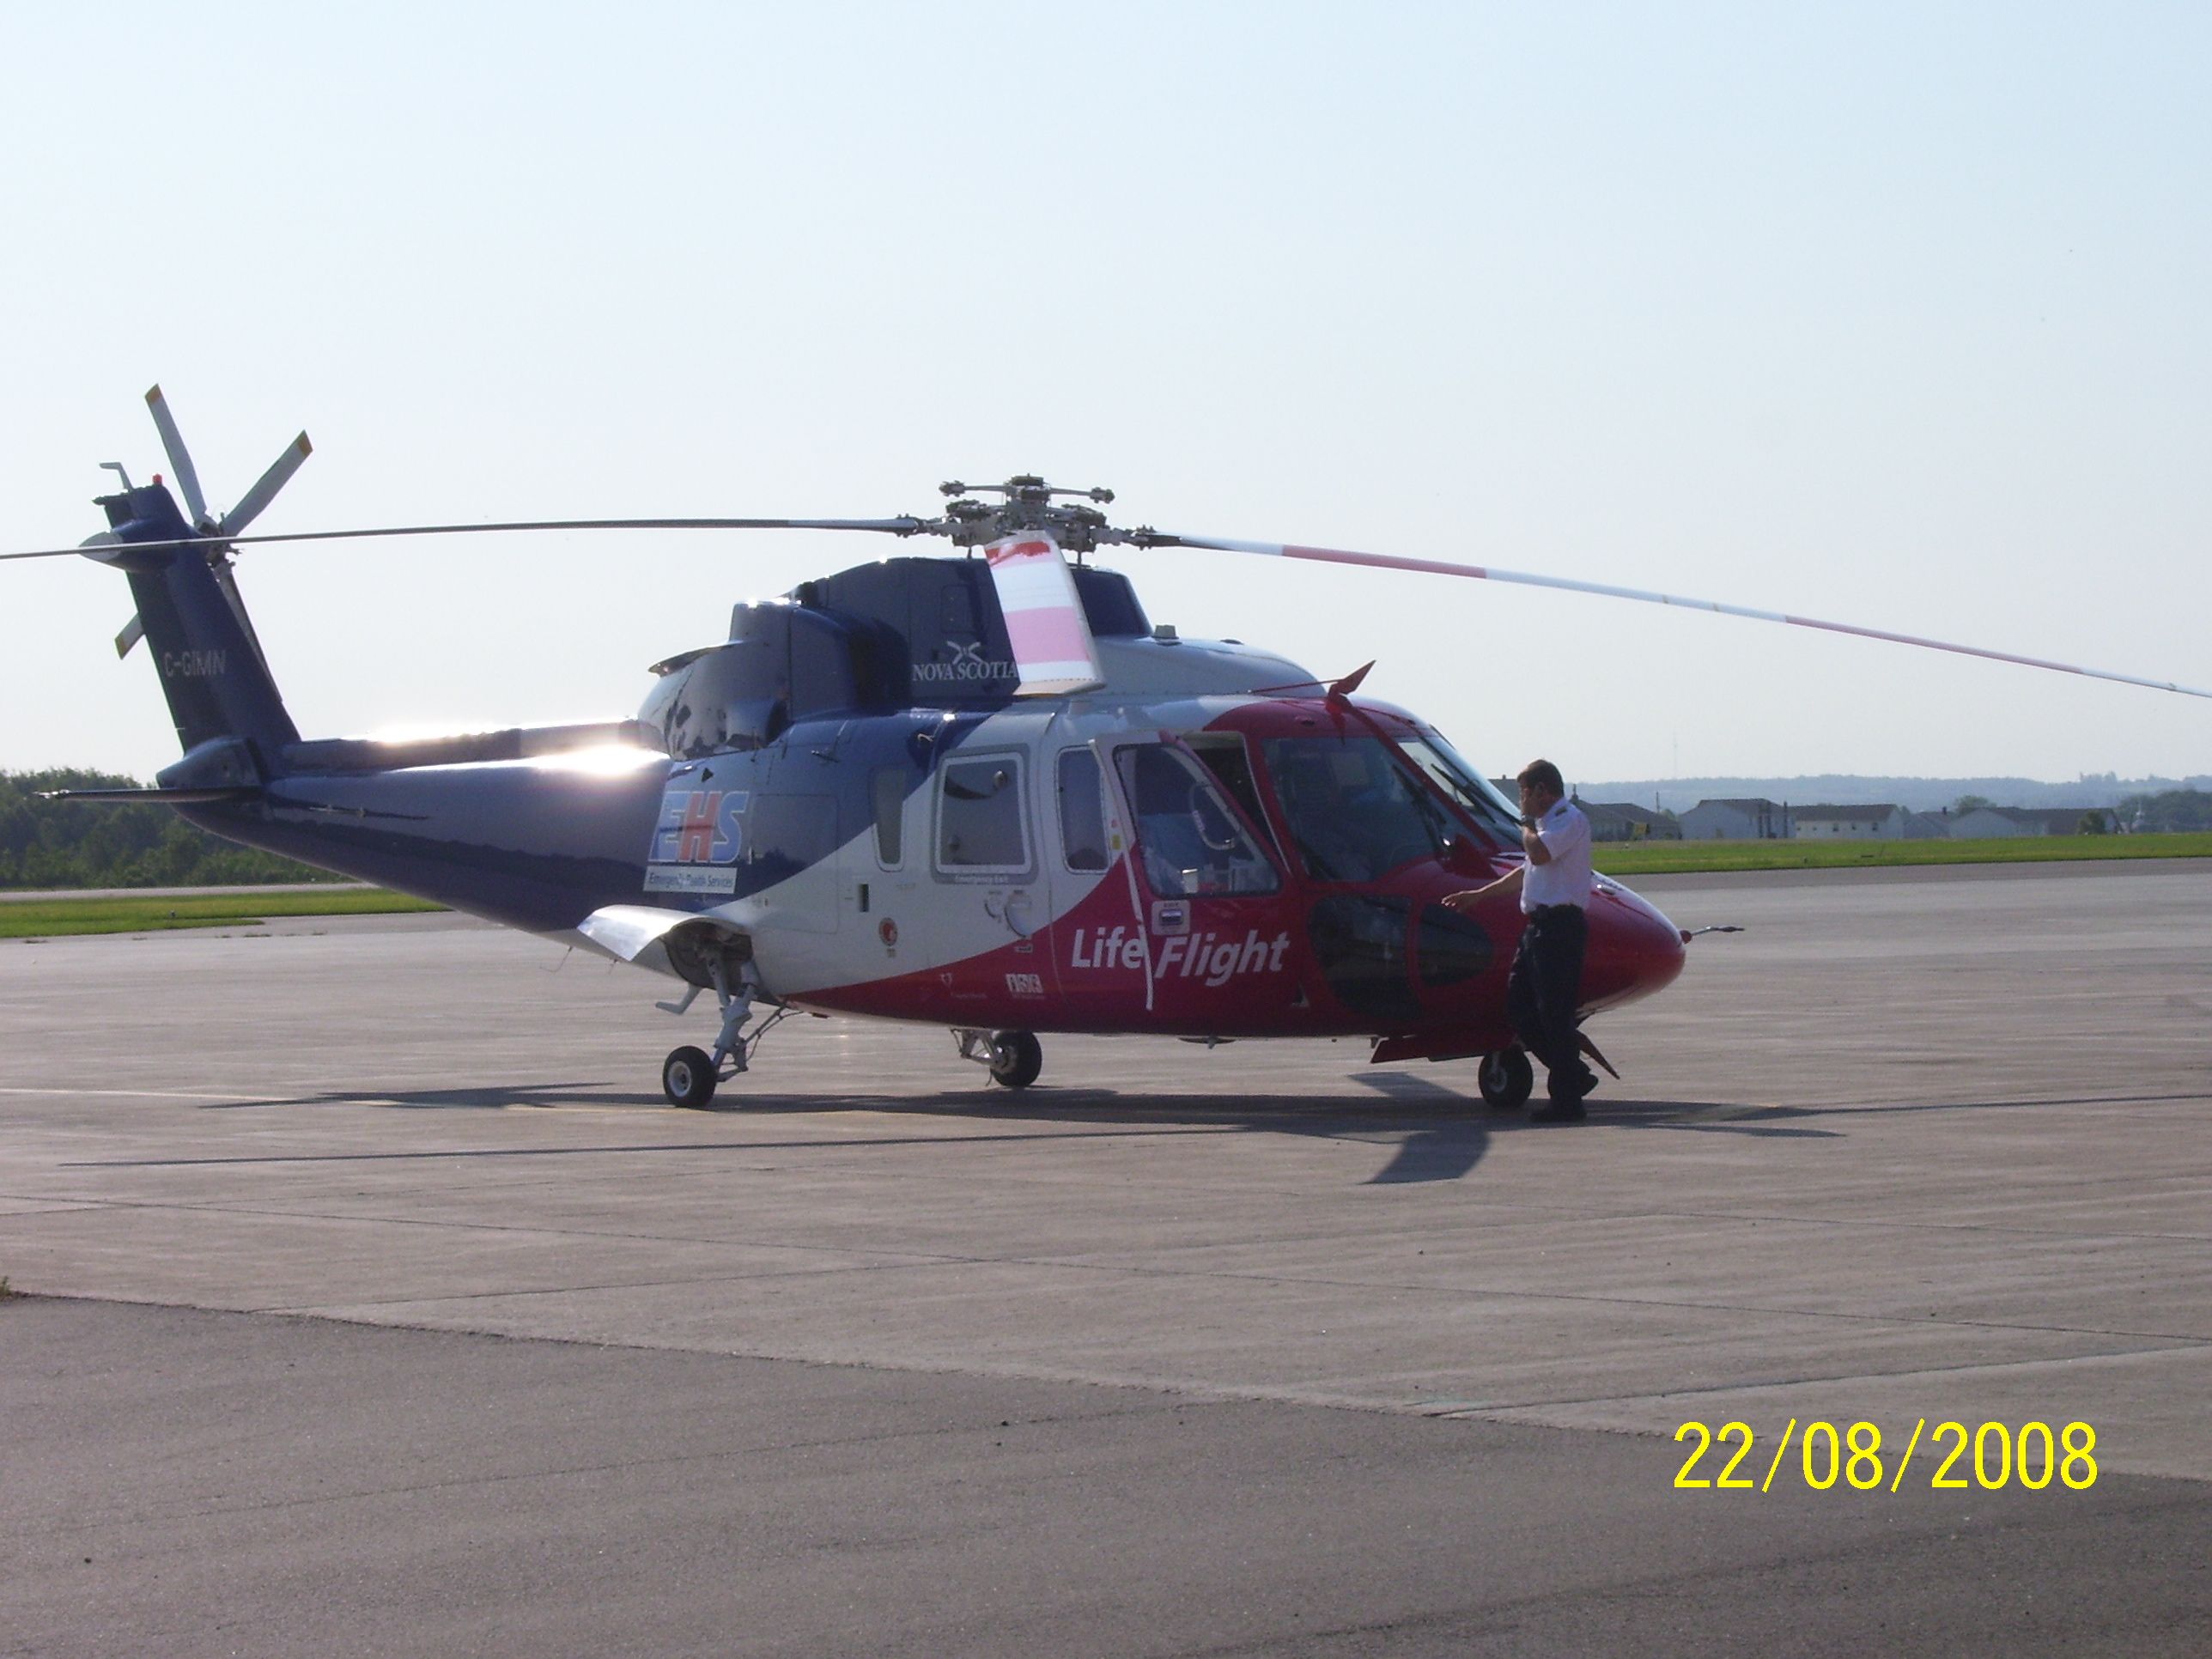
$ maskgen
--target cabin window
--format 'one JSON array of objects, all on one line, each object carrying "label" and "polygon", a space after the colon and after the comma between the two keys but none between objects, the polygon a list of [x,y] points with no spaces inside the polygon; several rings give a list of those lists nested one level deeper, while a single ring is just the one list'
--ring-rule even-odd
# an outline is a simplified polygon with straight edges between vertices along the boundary
[{"label": "cabin window", "polygon": [[1337,1000],[1358,1013],[1395,1025],[1416,1022],[1422,1012],[1410,979],[1407,950],[1409,902],[1402,897],[1340,894],[1321,897],[1311,908],[1308,933],[1324,980]]},{"label": "cabin window", "polygon": [[1060,752],[1057,763],[1058,814],[1065,866],[1071,871],[1096,872],[1106,870],[1109,864],[1102,771],[1096,756],[1089,749],[1072,749]]},{"label": "cabin window", "polygon": [[1428,904],[1420,911],[1416,926],[1416,953],[1421,984],[1434,988],[1454,985],[1480,975],[1492,966],[1494,950],[1487,931],[1473,918],[1440,904]]},{"label": "cabin window", "polygon": [[908,772],[904,769],[889,769],[875,771],[871,780],[871,795],[878,864],[886,869],[899,869],[902,860],[902,827]]},{"label": "cabin window", "polygon": [[1143,858],[1147,884],[1157,896],[1267,893],[1277,890],[1280,881],[1273,865],[1246,830],[1210,775],[1183,753],[1165,744],[1136,744],[1121,749],[1116,755],[1121,780],[1136,816],[1136,840]]},{"label": "cabin window", "polygon": [[1019,757],[1010,755],[949,759],[941,768],[936,861],[940,871],[956,874],[1024,874],[1030,866],[1023,806]]}]

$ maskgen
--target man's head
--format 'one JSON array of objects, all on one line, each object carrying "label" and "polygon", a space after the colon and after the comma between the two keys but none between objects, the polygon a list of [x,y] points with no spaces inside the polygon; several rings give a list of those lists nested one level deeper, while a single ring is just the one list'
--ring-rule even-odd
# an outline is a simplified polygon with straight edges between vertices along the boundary
[{"label": "man's head", "polygon": [[1516,776],[1522,808],[1524,815],[1539,817],[1564,797],[1565,793],[1562,775],[1555,764],[1547,760],[1537,759],[1523,768]]}]

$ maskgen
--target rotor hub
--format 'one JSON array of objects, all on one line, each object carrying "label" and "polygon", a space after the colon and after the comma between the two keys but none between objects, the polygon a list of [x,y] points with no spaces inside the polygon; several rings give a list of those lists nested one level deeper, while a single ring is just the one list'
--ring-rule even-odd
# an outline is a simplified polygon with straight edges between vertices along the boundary
[{"label": "rotor hub", "polygon": [[[1122,538],[1097,508],[1114,501],[1114,491],[1102,487],[1081,489],[1054,487],[1035,475],[1018,475],[1000,484],[973,485],[953,480],[939,486],[949,501],[943,518],[927,528],[946,536],[957,545],[971,548],[1029,532],[1050,535],[1064,550],[1079,554]],[[985,494],[1002,498],[994,501],[975,499]]]}]

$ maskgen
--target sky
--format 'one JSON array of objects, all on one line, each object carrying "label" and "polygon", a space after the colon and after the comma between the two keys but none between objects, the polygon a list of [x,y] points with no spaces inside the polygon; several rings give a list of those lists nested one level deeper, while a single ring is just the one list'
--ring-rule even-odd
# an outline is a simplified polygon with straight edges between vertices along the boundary
[{"label": "sky", "polygon": [[[44,5],[0,6],[0,550],[72,545],[101,527],[102,461],[167,472],[142,394],[161,383],[216,507],[235,500],[302,426],[316,450],[256,530],[588,515],[875,516],[933,511],[938,481],[1029,473],[1117,490],[1120,523],[1495,565],[1879,627],[2212,689],[2212,13],[2197,5],[927,4]],[[2212,702],[1708,615],[1488,584],[1185,551],[1121,554],[1155,621],[1270,647],[1328,676],[1376,659],[1366,690],[1420,712],[1492,772],[1547,754],[1583,779],[1729,775],[2183,775],[2212,770]],[[295,720],[311,736],[623,717],[644,699],[653,660],[725,637],[730,604],[911,546],[854,536],[613,534],[247,550],[240,580]],[[119,576],[75,558],[0,564],[0,770],[75,763],[149,775],[177,750],[147,653],[112,655],[131,604]]]}]

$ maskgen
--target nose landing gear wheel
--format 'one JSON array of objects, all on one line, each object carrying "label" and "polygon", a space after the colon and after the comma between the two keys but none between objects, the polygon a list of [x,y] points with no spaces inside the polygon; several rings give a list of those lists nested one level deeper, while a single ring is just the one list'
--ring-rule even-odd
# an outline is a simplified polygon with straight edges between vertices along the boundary
[{"label": "nose landing gear wheel", "polygon": [[684,1046],[674,1049],[665,1060],[662,1076],[664,1092],[671,1103],[681,1109],[703,1109],[712,1100],[717,1083],[716,1069],[711,1057],[696,1047]]},{"label": "nose landing gear wheel", "polygon": [[1482,1097],[1489,1107],[1500,1111],[1518,1109],[1527,1103],[1533,1090],[1533,1066],[1526,1051],[1516,1046],[1484,1055],[1479,1066],[1478,1079]]},{"label": "nose landing gear wheel", "polygon": [[1041,1045],[1035,1034],[1024,1031],[1003,1031],[992,1036],[989,1073],[994,1082],[1010,1090],[1024,1089],[1034,1082],[1041,1073],[1042,1057]]}]

